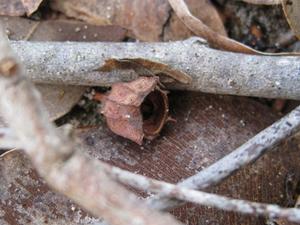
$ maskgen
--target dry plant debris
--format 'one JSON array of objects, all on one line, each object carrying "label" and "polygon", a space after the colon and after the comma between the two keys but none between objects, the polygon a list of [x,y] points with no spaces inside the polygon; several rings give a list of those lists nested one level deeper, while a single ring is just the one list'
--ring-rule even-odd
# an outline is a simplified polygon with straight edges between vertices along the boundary
[{"label": "dry plant debris", "polygon": [[[160,225],[185,223],[189,225],[207,224],[255,224],[300,222],[300,212],[295,203],[299,194],[299,138],[289,138],[300,130],[300,106],[285,115],[284,111],[295,104],[285,99],[300,99],[299,52],[273,54],[288,50],[296,40],[290,33],[285,36],[293,41],[273,42],[284,35],[279,24],[283,24],[285,31],[289,29],[283,13],[272,18],[265,23],[260,15],[267,7],[258,4],[279,4],[278,0],[242,0],[255,5],[238,2],[231,3],[246,10],[235,17],[249,17],[247,8],[260,9],[257,14],[260,19],[244,24],[250,39],[238,38],[240,42],[230,38],[234,29],[227,19],[237,11],[228,12],[224,7],[230,1],[182,0],[109,1],[103,0],[61,0],[45,1],[40,8],[41,1],[0,1],[0,15],[24,15],[29,19],[14,17],[4,17],[0,18],[12,42],[7,42],[3,32],[0,37],[0,111],[7,124],[0,123],[0,147],[24,149],[23,153],[11,150],[0,158],[0,171],[4,179],[1,186],[0,223],[22,224],[31,222],[65,224],[104,224],[117,225],[156,224]],[[49,117],[59,117],[69,111],[81,95],[85,85],[112,87],[110,91],[102,95],[104,88],[94,87],[92,93],[85,93],[86,99],[100,99],[107,125],[100,119],[97,128],[86,127],[73,133],[71,127],[67,125],[59,129],[49,123]],[[286,18],[297,35],[298,2],[282,0]],[[275,98],[275,101],[206,95],[199,92]],[[273,105],[284,116],[274,123],[277,118],[264,104]],[[199,91],[196,93],[182,92],[166,94],[168,89]],[[177,120],[175,124],[166,124],[170,113]],[[44,96],[40,96],[28,79],[34,81]],[[100,103],[95,103],[94,110],[100,118]],[[170,215],[160,211],[172,210],[172,214],[182,222],[177,221]],[[70,198],[62,197],[50,191],[49,187]],[[20,63],[11,50],[10,44],[21,59]],[[207,39],[193,38],[182,40],[194,35]],[[42,101],[49,105],[47,114]],[[43,207],[42,202],[50,203],[50,207]],[[142,41],[161,41],[154,44]],[[234,20],[235,26],[241,26],[238,21]],[[140,200],[137,195],[149,198]],[[79,105],[89,104],[81,100]],[[215,207],[219,210],[208,208],[203,206]],[[37,171],[31,168],[30,161]],[[109,43],[115,41],[128,43]],[[253,49],[242,43],[250,44]],[[84,21],[75,21],[69,17]],[[283,23],[277,23],[278,17]],[[173,42],[160,43],[169,40]]]},{"label": "dry plant debris", "polygon": [[113,84],[110,93],[104,98],[102,112],[105,116],[108,126],[112,131],[141,145],[144,138],[151,140],[158,136],[165,123],[167,122],[169,109],[167,93],[159,87],[159,77],[141,77],[129,83],[117,83]]},{"label": "dry plant debris", "polygon": [[296,0],[282,0],[282,4],[284,12],[289,23],[293,31],[298,38],[299,40],[300,38],[300,2]]},{"label": "dry plant debris", "polygon": [[[98,217],[102,217],[113,225],[134,224],[137,222],[147,225],[154,224],[163,225],[167,223],[177,225],[181,224],[168,214],[149,209],[132,193],[128,191],[112,179],[101,167],[106,167],[103,163],[86,155],[70,140],[68,135],[57,131],[52,123],[50,123],[39,93],[23,74],[22,67],[12,51],[3,29],[0,34],[0,63],[8,60],[12,61],[17,69],[13,71],[10,77],[5,76],[1,76],[0,82],[1,100],[0,98],[1,113],[8,124],[14,131],[17,137],[24,145],[24,149],[30,158],[40,174],[52,188],[62,193],[81,205],[93,215]],[[10,110],[11,105],[15,110]]]},{"label": "dry plant debris", "polygon": [[[68,16],[78,18],[92,24],[103,25],[112,24],[119,25],[131,31],[133,37],[145,41],[172,40],[184,39],[193,35],[180,21],[176,15],[172,12],[167,0],[151,0],[153,1],[127,0],[120,1],[116,0],[92,0],[88,1],[80,0],[55,0],[51,2],[51,7],[54,9],[62,12]],[[202,20],[215,31],[221,34],[226,35],[225,29],[221,19],[217,11],[209,1],[188,0],[187,2],[194,14]]]},{"label": "dry plant debris", "polygon": [[[24,63],[27,75],[33,82],[40,83],[78,85],[84,85],[109,86],[118,81],[130,81],[136,79],[141,75],[159,75],[162,83],[169,89],[186,90],[211,93],[262,97],[267,98],[300,99],[299,57],[251,55],[221,51],[208,47],[206,42],[199,38],[191,38],[183,41],[149,43],[145,42],[133,43],[129,42],[125,43],[85,43],[71,42],[67,43],[61,42],[48,43],[42,42],[37,43],[31,42],[12,42],[12,46]],[[47,62],[48,70],[44,71],[44,66],[41,62]],[[138,58],[141,63],[137,64],[127,63],[130,61],[135,63]]]}]

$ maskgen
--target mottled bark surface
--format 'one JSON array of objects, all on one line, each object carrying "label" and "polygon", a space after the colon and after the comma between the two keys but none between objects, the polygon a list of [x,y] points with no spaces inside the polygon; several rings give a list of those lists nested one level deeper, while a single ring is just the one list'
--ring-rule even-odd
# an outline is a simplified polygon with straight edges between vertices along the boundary
[{"label": "mottled bark surface", "polygon": [[211,93],[252,96],[271,98],[277,98],[300,99],[300,87],[299,64],[300,58],[297,56],[257,56],[227,52],[212,49],[205,45],[202,39],[192,38],[185,41],[162,43],[79,43],[72,42],[66,43],[57,42],[55,43],[37,42],[12,42],[12,47],[19,55],[25,66],[27,76],[35,82],[63,84],[108,86],[117,81],[129,81],[139,76],[131,70],[104,72],[100,71],[108,59],[143,59],[162,63],[167,65],[175,71],[180,71],[191,76],[193,80],[188,84],[181,84],[177,82],[164,82],[168,88],[198,91]]}]

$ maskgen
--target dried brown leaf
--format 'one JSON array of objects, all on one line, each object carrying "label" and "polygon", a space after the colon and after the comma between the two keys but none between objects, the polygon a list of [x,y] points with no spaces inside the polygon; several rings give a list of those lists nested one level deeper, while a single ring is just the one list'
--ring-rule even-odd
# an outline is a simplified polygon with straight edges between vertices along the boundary
[{"label": "dried brown leaf", "polygon": [[184,1],[185,0],[169,0],[169,2],[176,14],[187,27],[193,32],[197,35],[207,40],[212,46],[216,48],[234,52],[241,52],[249,54],[257,54],[257,51],[232,39],[231,39],[219,34],[211,29],[200,20],[194,16],[192,15]]},{"label": "dried brown leaf", "polygon": [[[226,31],[222,20],[218,12],[214,6],[211,1],[203,0],[187,0],[186,2],[192,14],[200,20],[214,31],[224,36],[228,36]],[[163,37],[164,41],[175,40],[186,39],[186,38],[194,35],[194,33],[187,28],[181,21],[172,10],[169,20],[168,24],[165,25]]]},{"label": "dried brown leaf", "polygon": [[282,2],[283,9],[288,22],[290,26],[294,32],[296,36],[300,39],[300,1],[298,0],[281,0]]},{"label": "dried brown leaf", "polygon": [[4,0],[0,0],[0,15],[13,16],[21,16],[25,14],[28,16],[35,12],[36,11],[43,0],[9,0],[11,1]]},{"label": "dried brown leaf", "polygon": [[249,54],[274,55],[300,55],[300,52],[294,52],[288,53],[290,52],[276,53],[267,53],[258,51],[252,48],[232,39],[219,34],[210,28],[200,20],[191,14],[184,0],[168,0],[177,15],[186,26],[193,32],[197,35],[207,40],[210,45],[215,48],[224,50],[228,51],[244,53]]},{"label": "dried brown leaf", "polygon": [[[187,177],[192,175],[221,158],[245,142],[277,119],[269,108],[255,101],[246,98],[238,97],[208,95],[197,93],[178,92],[169,94],[171,116],[176,119],[176,123],[166,124],[159,137],[150,142],[147,141],[141,146],[111,133],[105,125],[99,126],[98,128],[78,130],[81,138],[86,144],[85,150],[93,157],[134,172],[158,179],[174,183],[178,182]],[[251,165],[235,174],[217,187],[207,189],[207,191],[242,199],[279,204],[285,207],[285,193],[284,184],[288,173],[300,171],[298,147],[293,140],[282,145],[260,159],[255,164]],[[179,219],[189,225],[208,224],[226,225],[231,224],[256,225],[264,224],[265,219],[245,216],[188,204],[171,212]]]},{"label": "dried brown leaf", "polygon": [[109,128],[115,133],[131,140],[139,144],[142,144],[143,138],[152,139],[157,136],[167,121],[169,108],[167,94],[158,87],[159,78],[154,76],[150,77],[141,77],[131,82],[127,83],[123,82],[113,84],[110,92],[103,101],[103,107],[101,112],[104,114]]},{"label": "dried brown leaf", "polygon": [[[125,0],[121,1],[115,0],[92,0],[88,1],[82,0],[55,0],[51,2],[51,7],[56,10],[63,12],[68,16],[81,19],[88,22],[88,23],[101,25],[106,24],[112,24],[119,25],[131,31],[135,38],[145,41],[172,40],[184,39],[194,35],[180,21],[173,12],[172,12],[167,0]],[[209,1],[188,0],[188,4],[197,17],[204,21],[208,26],[212,27],[215,31],[225,35],[226,33],[222,22],[215,8],[211,5]]]},{"label": "dried brown leaf", "polygon": [[90,25],[86,23],[81,22],[72,20],[56,20],[36,21],[15,17],[0,17],[0,20],[6,30],[8,35],[11,40],[23,40],[25,39],[31,41],[86,41],[90,42],[101,41],[121,41],[126,38],[126,30],[118,26],[100,26]]}]

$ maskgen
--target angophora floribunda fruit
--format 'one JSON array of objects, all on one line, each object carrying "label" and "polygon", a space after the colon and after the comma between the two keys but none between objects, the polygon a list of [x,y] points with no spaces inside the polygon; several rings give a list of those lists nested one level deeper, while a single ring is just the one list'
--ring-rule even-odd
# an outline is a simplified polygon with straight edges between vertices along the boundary
[{"label": "angophora floribunda fruit", "polygon": [[159,78],[155,76],[146,77],[144,76],[137,79],[131,82],[121,82],[113,84],[111,90],[103,100],[103,107],[101,112],[104,114],[109,128],[115,133],[131,140],[139,144],[142,144],[143,138],[152,139],[156,137],[159,133],[168,119],[169,108],[167,92],[161,89],[159,85]]}]

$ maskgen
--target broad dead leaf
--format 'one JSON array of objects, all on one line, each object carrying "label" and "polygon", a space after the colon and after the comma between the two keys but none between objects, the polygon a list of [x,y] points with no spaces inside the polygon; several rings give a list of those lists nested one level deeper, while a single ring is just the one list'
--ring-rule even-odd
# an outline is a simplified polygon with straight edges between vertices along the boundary
[{"label": "broad dead leaf", "polygon": [[13,150],[3,154],[0,158],[0,174],[1,178],[0,193],[1,202],[0,203],[0,225],[36,224],[43,225],[43,224],[68,225],[78,224],[91,225],[99,224],[101,221],[90,216],[84,211],[65,197],[50,190],[42,179],[41,179],[33,168],[29,160],[22,151]]},{"label": "broad dead leaf", "polygon": [[[146,41],[185,39],[193,35],[179,20],[172,11],[167,0],[125,0],[121,1],[117,0],[92,0],[88,1],[84,0],[55,0],[51,2],[51,7],[56,10],[62,12],[68,16],[81,19],[89,23],[98,25],[111,24],[119,25],[131,31],[134,37],[141,40]],[[205,22],[209,26],[217,32],[222,34],[226,34],[223,24],[215,8],[211,5],[209,1],[205,1],[189,0],[188,3],[195,15]]]},{"label": "broad dead leaf", "polygon": [[15,17],[0,17],[0,21],[2,22],[5,29],[8,35],[11,40],[18,40],[41,41],[81,41],[85,42],[106,41],[121,41],[126,38],[126,30],[118,26],[102,26],[90,25],[86,23],[81,22],[72,20],[54,20],[36,21]]},{"label": "broad dead leaf", "polygon": [[297,37],[300,39],[300,1],[298,0],[282,0],[282,4],[284,12],[289,24]]},{"label": "broad dead leaf", "polygon": [[[204,95],[197,93],[190,93],[181,92],[170,94],[170,114],[177,122],[165,126],[159,137],[140,146],[119,136],[113,134],[104,124],[98,128],[78,130],[78,134],[86,144],[85,150],[93,157],[134,172],[158,179],[174,183],[194,174],[227,154],[245,142],[259,131],[275,121],[277,117],[273,114],[270,109],[255,101],[243,98],[233,97],[222,97],[211,95]],[[217,187],[206,190],[232,197],[262,202],[275,203],[285,206],[285,191],[284,186],[287,174],[299,172],[298,146],[292,141],[281,146],[259,160],[254,164],[240,171]],[[190,203],[171,212],[188,225],[209,224],[227,225],[232,224],[255,225],[264,224],[264,219],[239,215],[235,213],[229,213],[205,207],[197,207]]]},{"label": "broad dead leaf", "polygon": [[13,16],[21,16],[25,14],[29,16],[30,15],[36,11],[43,0],[0,0],[0,15]]},{"label": "broad dead leaf", "polygon": [[[122,41],[126,36],[126,31],[120,27],[114,26],[94,26],[84,23],[76,21],[62,20],[34,21],[26,19],[14,17],[0,17],[0,21],[6,30],[8,35],[11,40],[19,40],[42,41]],[[56,85],[36,84],[37,88],[41,92],[42,96],[50,115],[53,120],[58,118],[67,113],[78,101],[87,87],[81,86],[70,86]]]}]

